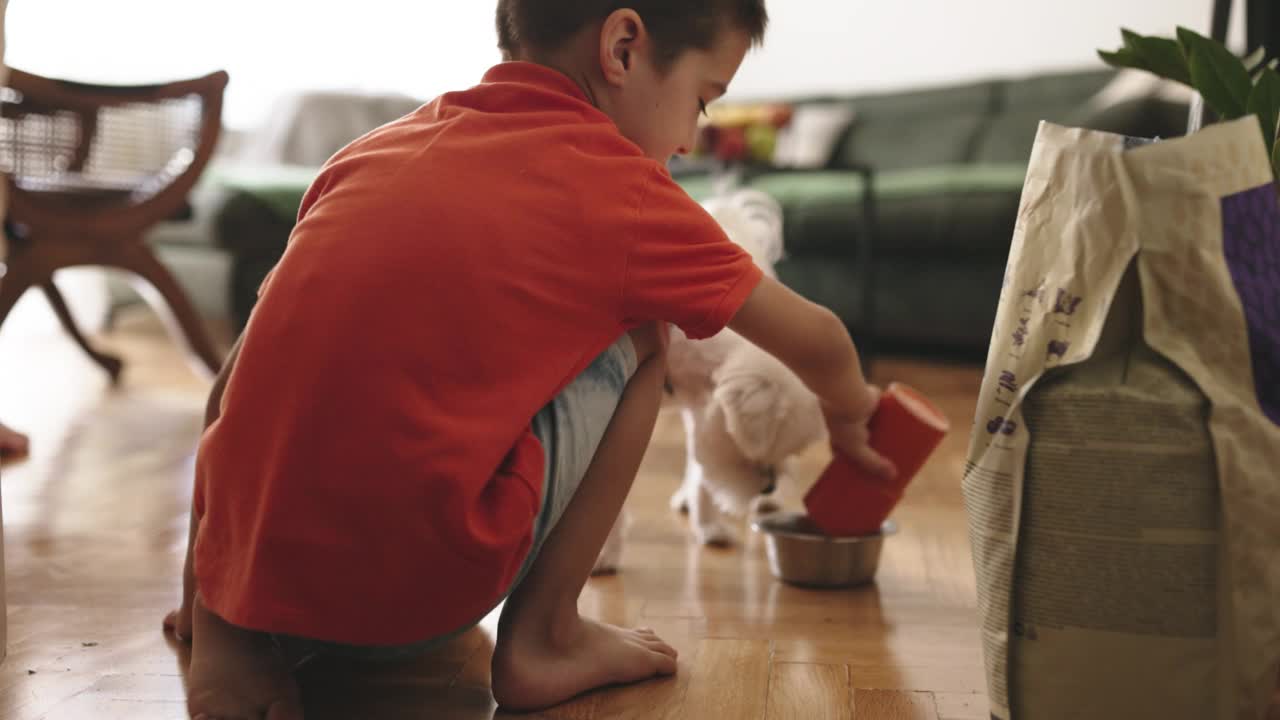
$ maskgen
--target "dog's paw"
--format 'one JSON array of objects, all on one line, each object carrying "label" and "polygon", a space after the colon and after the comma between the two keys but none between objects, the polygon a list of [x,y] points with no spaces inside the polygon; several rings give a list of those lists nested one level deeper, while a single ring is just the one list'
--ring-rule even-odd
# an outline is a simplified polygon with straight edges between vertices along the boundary
[{"label": "dog's paw", "polygon": [[685,514],[689,513],[689,502],[688,493],[685,485],[681,485],[672,495],[669,502],[670,508],[678,513]]},{"label": "dog's paw", "polygon": [[695,538],[699,544],[706,546],[719,547],[727,547],[733,545],[733,537],[731,532],[723,525],[719,523],[712,523],[704,526],[694,526],[694,532]]}]

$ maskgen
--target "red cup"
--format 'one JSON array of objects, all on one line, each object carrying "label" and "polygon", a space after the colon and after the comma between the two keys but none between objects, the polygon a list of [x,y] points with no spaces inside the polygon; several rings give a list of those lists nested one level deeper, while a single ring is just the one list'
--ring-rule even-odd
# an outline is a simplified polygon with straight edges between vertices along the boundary
[{"label": "red cup", "polygon": [[896,464],[898,475],[892,480],[886,480],[866,473],[839,451],[803,500],[810,518],[817,527],[830,536],[864,536],[878,533],[882,524],[902,498],[906,488],[949,431],[950,423],[943,413],[916,390],[899,383],[892,383],[884,392],[877,410],[869,422],[869,446]]}]

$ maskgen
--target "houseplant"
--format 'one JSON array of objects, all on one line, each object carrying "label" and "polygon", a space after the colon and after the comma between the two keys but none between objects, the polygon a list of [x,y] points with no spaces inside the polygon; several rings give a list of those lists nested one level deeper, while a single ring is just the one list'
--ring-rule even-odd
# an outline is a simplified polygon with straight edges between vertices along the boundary
[{"label": "houseplant", "polygon": [[1280,176],[1280,145],[1277,141],[1277,125],[1280,118],[1280,74],[1276,70],[1276,61],[1265,62],[1265,52],[1261,49],[1248,58],[1241,59],[1217,41],[1203,36],[1187,28],[1178,27],[1175,38],[1142,35],[1122,28],[1123,46],[1114,51],[1098,51],[1102,60],[1113,67],[1140,69],[1188,86],[1200,94],[1207,106],[1222,120],[1232,120],[1251,114],[1258,116],[1266,147],[1270,154],[1273,170]]}]

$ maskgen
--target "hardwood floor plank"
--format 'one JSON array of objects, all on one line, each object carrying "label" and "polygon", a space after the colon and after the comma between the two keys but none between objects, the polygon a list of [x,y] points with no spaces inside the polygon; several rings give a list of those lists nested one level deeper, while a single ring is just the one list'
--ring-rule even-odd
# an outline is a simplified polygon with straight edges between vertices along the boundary
[{"label": "hardwood floor plank", "polygon": [[859,690],[854,692],[854,720],[939,720],[933,697],[929,692],[905,692],[878,690]]},{"label": "hardwood floor plank", "polygon": [[852,665],[894,665],[924,667],[970,667],[981,671],[982,659],[977,645],[979,639],[977,627],[937,626],[919,624],[905,627],[877,627],[871,626],[835,627],[825,634],[813,628],[791,633],[779,633],[775,650],[778,660],[789,662],[844,663]]},{"label": "hardwood floor plank", "polygon": [[311,720],[405,720],[409,718],[447,718],[451,720],[494,720],[497,708],[488,689],[439,686],[424,687],[405,682],[389,686],[353,686],[348,693],[335,694],[322,703],[307,702],[306,719]]},{"label": "hardwood floor plank", "polygon": [[[190,648],[170,641],[160,630],[160,620],[178,601],[192,487],[193,462],[209,381],[192,374],[180,353],[147,312],[125,311],[115,332],[98,340],[129,362],[123,385],[110,390],[99,372],[60,334],[14,337],[8,324],[0,337],[0,419],[32,435],[33,456],[2,468],[10,633],[8,657],[0,667],[0,719],[43,720],[48,717],[182,717],[182,684]],[[984,697],[971,558],[959,485],[967,434],[953,433],[910,488],[895,516],[903,530],[887,544],[876,584],[851,590],[817,591],[781,584],[770,575],[762,541],[737,520],[738,544],[721,550],[692,543],[687,519],[666,505],[684,469],[684,435],[677,411],[664,409],[627,505],[632,518],[619,575],[589,580],[578,606],[585,615],[614,624],[650,626],[681,652],[679,674],[672,678],[601,690],[531,717],[553,720],[820,717],[826,706],[805,700],[808,693],[836,693],[837,668],[848,666],[847,686],[863,692],[862,707],[912,708],[913,691],[936,693],[941,720],[972,720],[968,701]],[[419,717],[491,720],[500,716],[489,689],[489,668],[497,613],[450,645],[415,661],[377,666],[322,662],[301,673],[310,718],[387,720]],[[876,381],[901,380],[924,390],[958,423],[972,415],[981,371],[975,368],[888,359],[875,363]],[[775,497],[789,508],[798,508],[803,492],[829,459],[829,451],[819,446],[799,457],[793,479]],[[862,718],[857,696],[842,708]]]},{"label": "hardwood floor plank", "polygon": [[181,676],[172,675],[112,674],[102,676],[88,688],[51,707],[41,716],[47,720],[70,720],[84,718],[113,720],[180,720],[186,717],[185,690]]},{"label": "hardwood floor plank", "polygon": [[852,691],[849,685],[849,670],[847,666],[788,663],[774,663],[770,679],[767,706],[765,716],[766,720],[852,720]]},{"label": "hardwood floor plank", "polygon": [[990,716],[989,705],[985,693],[949,693],[935,692],[934,697],[938,713],[939,720],[989,720]]},{"label": "hardwood floor plank", "polygon": [[674,677],[662,678],[634,685],[603,689],[594,694],[598,696],[593,720],[677,720],[682,718],[690,686],[702,664],[700,653],[704,648],[699,642],[687,650],[681,650],[677,673]]},{"label": "hardwood floor plank", "polygon": [[899,690],[969,693],[984,692],[986,687],[985,674],[982,668],[973,666],[953,667],[923,667],[888,664],[870,666],[850,665],[851,685],[856,689]]},{"label": "hardwood floor plank", "polygon": [[96,676],[81,673],[48,671],[29,674],[25,669],[11,670],[7,659],[1,669],[19,679],[7,689],[0,691],[0,718],[7,720],[38,720],[54,707],[87,690],[97,680]]},{"label": "hardwood floor plank", "polygon": [[152,701],[112,698],[92,693],[86,693],[77,696],[53,708],[44,716],[42,720],[84,720],[89,717],[98,720],[188,720],[185,701]]},{"label": "hardwood floor plank", "polygon": [[720,717],[750,720],[763,717],[767,698],[770,675],[769,643],[765,641],[708,639],[698,642],[697,662],[692,669],[689,688],[678,713],[674,717],[705,718]]}]

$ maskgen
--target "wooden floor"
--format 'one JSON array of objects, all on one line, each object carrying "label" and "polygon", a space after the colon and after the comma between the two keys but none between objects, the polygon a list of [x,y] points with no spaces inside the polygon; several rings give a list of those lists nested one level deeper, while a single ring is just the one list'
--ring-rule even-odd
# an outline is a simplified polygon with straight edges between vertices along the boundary
[{"label": "wooden floor", "polygon": [[[903,531],[887,542],[877,585],[849,591],[812,591],[781,585],[770,576],[761,544],[744,530],[745,544],[721,551],[692,545],[684,520],[666,507],[683,465],[682,435],[676,414],[665,412],[629,503],[634,517],[620,575],[591,580],[580,602],[583,612],[611,622],[650,625],[681,650],[679,675],[671,679],[600,691],[534,717],[586,720],[593,718],[979,720],[987,717],[975,616],[975,588],[959,488],[964,449],[981,373],[975,368],[886,361],[875,367],[877,380],[901,379],[916,385],[944,406],[958,429],[913,485],[897,516]],[[0,417],[32,434],[34,456],[2,470],[9,610],[9,656],[0,667],[0,718],[7,720],[143,720],[183,718],[184,651],[161,634],[160,620],[177,599],[192,471],[206,382],[192,372],[145,312],[131,313],[105,343],[122,352],[129,362],[123,387],[114,391],[61,336],[0,337]],[[487,686],[494,625],[493,617],[437,655],[404,665],[369,667],[318,664],[302,677],[309,718],[456,718],[463,720],[499,718]],[[805,459],[806,477],[812,477],[827,459],[820,448]],[[795,504],[799,494],[793,487],[783,498]]]}]

